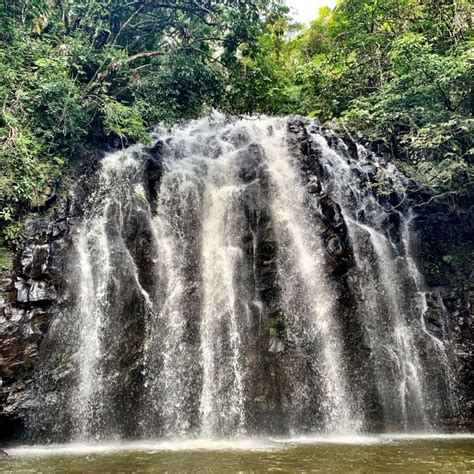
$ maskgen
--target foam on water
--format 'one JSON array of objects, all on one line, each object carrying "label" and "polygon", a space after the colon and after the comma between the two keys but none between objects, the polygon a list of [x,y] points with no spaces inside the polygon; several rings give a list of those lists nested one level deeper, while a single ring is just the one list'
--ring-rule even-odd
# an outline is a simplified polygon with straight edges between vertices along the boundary
[{"label": "foam on water", "polygon": [[474,440],[474,434],[464,433],[451,434],[439,433],[393,433],[391,434],[369,435],[309,436],[305,436],[290,438],[249,438],[227,439],[201,439],[123,442],[91,444],[83,443],[45,445],[29,446],[19,446],[7,450],[9,455],[15,457],[80,456],[95,454],[100,455],[129,452],[157,453],[162,452],[191,452],[195,451],[224,452],[240,451],[245,452],[269,452],[285,450],[302,445],[323,445],[327,444],[346,445],[377,445],[410,441],[418,441],[435,440],[440,441],[463,440]]}]

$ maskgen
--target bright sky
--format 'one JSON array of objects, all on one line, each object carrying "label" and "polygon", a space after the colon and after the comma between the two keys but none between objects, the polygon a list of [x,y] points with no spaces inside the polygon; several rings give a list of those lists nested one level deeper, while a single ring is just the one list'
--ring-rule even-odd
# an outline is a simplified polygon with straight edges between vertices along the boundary
[{"label": "bright sky", "polygon": [[327,6],[334,8],[336,5],[336,0],[286,0],[286,4],[294,10],[295,14],[294,16],[297,21],[303,23],[309,23],[317,17],[319,12],[320,7]]}]

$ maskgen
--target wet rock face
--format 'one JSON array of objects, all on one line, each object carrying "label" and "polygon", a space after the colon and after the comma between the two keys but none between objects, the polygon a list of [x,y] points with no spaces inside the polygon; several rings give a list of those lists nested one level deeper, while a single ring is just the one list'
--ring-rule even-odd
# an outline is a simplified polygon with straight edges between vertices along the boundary
[{"label": "wet rock face", "polygon": [[322,183],[326,178],[324,169],[320,162],[321,150],[311,138],[310,131],[316,131],[325,137],[330,146],[337,150],[342,142],[353,159],[358,159],[357,146],[350,136],[337,136],[332,129],[328,129],[315,122],[310,122],[300,117],[295,117],[288,124],[288,142],[292,155],[297,157],[306,189],[305,204],[314,220],[315,229],[323,237],[326,266],[330,279],[336,290],[335,310],[338,315],[346,348],[351,348],[342,356],[354,362],[353,366],[359,369],[352,374],[355,388],[365,387],[359,391],[365,393],[366,400],[360,402],[367,406],[373,405],[373,418],[381,418],[380,408],[375,406],[377,397],[372,382],[360,374],[369,373],[368,363],[370,356],[370,351],[364,340],[363,329],[355,314],[356,301],[361,299],[358,290],[358,277],[355,273],[354,257],[347,226],[338,203],[322,189]]},{"label": "wet rock face", "polygon": [[[254,341],[251,345],[253,349],[245,358],[252,374],[247,383],[246,391],[249,395],[247,405],[248,412],[259,414],[251,421],[251,429],[255,432],[283,432],[285,423],[282,406],[282,392],[287,389],[284,379],[286,369],[283,362],[284,344],[281,340],[280,328],[273,326],[281,313],[279,297],[281,292],[277,276],[278,246],[276,240],[274,224],[271,217],[270,201],[269,172],[264,160],[264,151],[261,146],[255,143],[251,143],[238,154],[239,179],[247,185],[241,199],[241,204],[245,218],[243,242],[247,261],[252,263],[248,268],[246,277],[253,299],[251,310],[253,319],[252,334]],[[233,138],[240,144],[245,136],[239,135]]]},{"label": "wet rock face", "polygon": [[314,221],[318,226],[325,243],[325,248],[329,263],[328,270],[336,276],[344,275],[353,263],[349,239],[346,225],[341,213],[340,206],[328,195],[322,191],[321,181],[323,170],[318,161],[319,150],[310,139],[307,129],[309,123],[302,118],[296,117],[288,123],[288,143],[292,155],[298,158],[304,181],[306,182],[306,206],[314,217]]},{"label": "wet rock face", "polygon": [[16,257],[12,274],[3,276],[2,283],[3,295],[0,300],[0,436],[13,436],[8,427],[13,431],[20,426],[21,407],[25,402],[25,390],[31,382],[31,376],[40,345],[48,331],[49,323],[54,313],[54,306],[58,301],[58,296],[64,284],[64,264],[69,246],[68,237],[69,226],[65,204],[58,207],[51,219],[44,218],[28,221],[25,230],[25,245],[23,251]]},{"label": "wet rock face", "polygon": [[[56,190],[52,184],[46,187],[40,202],[35,203],[35,210],[42,212],[50,210],[50,217],[31,218],[25,225],[23,249],[15,257],[11,271],[0,274],[0,442],[25,437],[23,429],[27,410],[31,408],[35,366],[50,334],[53,320],[66,300],[67,262],[72,243],[71,234],[75,224],[80,218],[84,209],[84,204],[90,195],[98,162],[103,155],[99,152],[83,154],[78,170],[79,177],[71,189],[68,196],[59,200]],[[49,209],[54,204],[54,209]]]},{"label": "wet rock face", "polygon": [[427,296],[427,309],[424,316],[426,327],[431,333],[446,338],[452,348],[453,365],[456,369],[457,392],[459,407],[458,418],[447,420],[447,426],[454,429],[461,425],[473,430],[474,410],[474,352],[473,348],[474,334],[474,307],[473,303],[474,287],[474,279],[471,278],[464,287],[460,288],[441,287],[433,289]]}]

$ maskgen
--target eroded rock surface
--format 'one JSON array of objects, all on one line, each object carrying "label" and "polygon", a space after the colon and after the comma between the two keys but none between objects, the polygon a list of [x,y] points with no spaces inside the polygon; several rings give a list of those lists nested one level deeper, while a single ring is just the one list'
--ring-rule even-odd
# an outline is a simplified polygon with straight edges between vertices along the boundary
[{"label": "eroded rock surface", "polygon": [[58,302],[58,297],[64,285],[65,274],[64,270],[69,246],[68,235],[69,227],[65,204],[56,209],[52,218],[42,218],[30,221],[26,224],[24,249],[15,259],[13,271],[10,275],[4,275],[2,281],[3,295],[0,299],[0,433],[10,437],[20,428],[25,404],[25,391],[31,383],[34,365],[42,341],[46,335],[54,312],[54,307]]}]

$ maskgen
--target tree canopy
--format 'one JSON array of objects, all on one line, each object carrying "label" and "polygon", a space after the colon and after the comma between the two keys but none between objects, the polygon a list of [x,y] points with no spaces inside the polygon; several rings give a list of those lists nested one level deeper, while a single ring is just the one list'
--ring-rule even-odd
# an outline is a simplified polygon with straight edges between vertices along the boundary
[{"label": "tree canopy", "polygon": [[261,113],[279,115],[298,113],[332,121],[388,152],[407,173],[434,192],[472,194],[473,164],[473,49],[471,0],[339,0],[336,9],[322,8],[318,18],[307,28],[293,23],[282,0],[4,0],[0,5],[0,100],[3,108],[0,120],[0,218],[5,238],[14,244],[21,216],[31,209],[47,183],[61,176],[68,161],[80,148],[147,139],[147,133],[159,122],[167,124],[204,115],[214,108],[233,114]]},{"label": "tree canopy", "polygon": [[[262,71],[268,71],[266,84],[255,102],[259,111],[280,114],[299,113],[327,120],[337,119],[338,124],[370,142],[379,144],[381,150],[391,155],[407,173],[437,192],[452,190],[463,193],[472,192],[473,168],[473,71],[472,0],[340,0],[334,10],[324,7],[309,28],[292,36],[291,25],[281,20],[277,29],[269,19],[265,33],[260,39],[260,50],[250,64],[259,82]],[[285,36],[291,39],[282,42]]]}]

